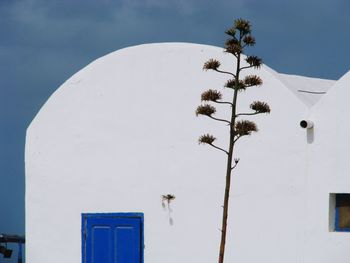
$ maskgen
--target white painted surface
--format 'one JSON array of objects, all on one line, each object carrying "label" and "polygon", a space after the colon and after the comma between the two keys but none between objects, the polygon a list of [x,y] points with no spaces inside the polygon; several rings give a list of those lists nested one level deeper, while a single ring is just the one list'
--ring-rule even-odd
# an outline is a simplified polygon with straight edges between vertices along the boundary
[{"label": "white painted surface", "polygon": [[[218,58],[226,69],[232,69],[232,58],[220,48],[196,44],[170,43],[137,46],[117,51],[95,61],[66,81],[51,97],[28,128],[26,146],[26,257],[28,263],[81,263],[81,212],[143,212],[145,216],[145,263],[216,262],[218,255],[225,171],[225,155],[211,148],[198,145],[197,140],[200,135],[211,131],[218,139],[218,144],[225,145],[227,138],[227,127],[205,118],[196,118],[194,112],[200,101],[200,93],[209,88],[221,89],[226,80],[226,76],[202,70],[203,63],[210,58]],[[319,132],[332,133],[320,144],[321,136],[317,130],[322,121],[328,121],[322,114],[325,108],[315,118],[315,144],[308,144],[305,130],[299,127],[300,120],[309,117],[309,108],[295,96],[278,78],[278,73],[265,66],[257,72],[265,83],[262,87],[251,89],[239,96],[239,109],[246,111],[253,100],[266,100],[272,109],[271,115],[254,117],[260,129],[258,133],[242,140],[237,146],[237,156],[242,159],[234,173],[232,185],[226,261],[243,263],[260,262],[272,263],[327,262],[348,263],[349,235],[328,232],[328,190],[350,189],[346,156],[342,157],[342,171],[334,179],[340,181],[335,185],[330,183],[329,175],[338,153],[335,149],[345,151],[342,146],[328,145],[327,140],[334,132],[327,126]],[[176,199],[172,204],[174,225],[170,225],[168,214],[161,206],[161,194],[176,194]],[[333,154],[324,159],[327,153],[322,147],[334,149]],[[319,102],[332,104],[334,96]],[[332,115],[342,121],[340,115]],[[224,116],[220,110],[217,116]]]},{"label": "white painted surface", "polygon": [[336,83],[314,108],[310,117],[314,121],[315,125],[314,142],[308,146],[309,166],[308,176],[306,182],[307,188],[306,205],[309,212],[306,223],[309,227],[304,234],[307,236],[305,248],[308,252],[304,261],[309,263],[312,258],[316,262],[324,263],[333,262],[348,262],[350,254],[350,233],[338,232],[334,232],[326,233],[329,226],[326,216],[328,207],[329,193],[350,193],[350,170],[349,153],[350,145],[349,136],[350,132],[349,117],[349,110],[347,103],[350,96],[349,83],[350,85],[350,71],[339,80]]},{"label": "white painted surface", "polygon": [[[283,83],[302,101],[309,107],[311,107],[317,103],[321,98],[324,95],[323,92],[327,92],[335,83],[337,81],[322,79],[305,77],[301,76],[283,74],[279,73],[278,76]],[[305,92],[315,92],[313,93],[307,93]]]}]

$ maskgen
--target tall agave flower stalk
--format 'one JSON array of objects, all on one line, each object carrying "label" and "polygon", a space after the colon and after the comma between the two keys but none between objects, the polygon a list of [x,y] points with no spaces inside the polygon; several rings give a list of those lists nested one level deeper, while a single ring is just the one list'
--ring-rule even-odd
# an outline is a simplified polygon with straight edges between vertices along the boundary
[{"label": "tall agave flower stalk", "polygon": [[[222,220],[221,237],[218,262],[223,263],[224,261],[226,238],[229,200],[232,172],[239,162],[239,158],[234,155],[234,151],[235,145],[239,139],[258,131],[257,125],[253,121],[241,119],[242,116],[257,115],[257,114],[270,113],[270,106],[265,102],[255,101],[250,104],[250,112],[241,113],[237,111],[237,101],[239,93],[244,91],[248,88],[262,85],[262,81],[260,77],[256,75],[247,75],[241,79],[241,72],[252,68],[258,69],[262,66],[262,61],[259,57],[250,55],[245,57],[242,56],[246,47],[250,47],[255,45],[255,39],[251,33],[251,26],[249,21],[242,19],[238,19],[234,21],[234,25],[225,32],[230,37],[225,43],[225,52],[232,54],[235,61],[235,72],[226,71],[220,68],[221,64],[218,60],[211,59],[206,62],[203,67],[204,70],[212,70],[222,74],[227,74],[229,78],[223,87],[232,90],[232,100],[223,102],[221,93],[216,90],[207,90],[201,94],[202,105],[198,106],[196,113],[197,116],[202,115],[206,116],[216,121],[224,123],[229,126],[229,143],[228,148],[223,148],[218,146],[214,143],[216,139],[213,135],[207,134],[200,136],[199,143],[209,145],[218,150],[222,151],[227,157],[226,177]],[[229,120],[215,117],[216,108],[210,104],[219,104],[229,106],[231,110],[231,117]],[[247,62],[243,66],[241,62],[243,59]]]}]

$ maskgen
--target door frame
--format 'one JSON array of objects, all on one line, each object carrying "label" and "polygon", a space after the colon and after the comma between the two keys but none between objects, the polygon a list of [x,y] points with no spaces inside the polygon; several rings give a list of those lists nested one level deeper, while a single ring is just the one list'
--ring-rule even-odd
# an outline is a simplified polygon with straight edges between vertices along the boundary
[{"label": "door frame", "polygon": [[85,220],[88,218],[136,218],[140,219],[140,223],[141,223],[140,227],[141,233],[140,239],[141,241],[140,243],[141,263],[144,263],[144,214],[139,212],[122,212],[114,213],[116,212],[112,213],[82,213],[81,216],[81,247],[82,263],[86,262],[85,240],[86,230]]}]

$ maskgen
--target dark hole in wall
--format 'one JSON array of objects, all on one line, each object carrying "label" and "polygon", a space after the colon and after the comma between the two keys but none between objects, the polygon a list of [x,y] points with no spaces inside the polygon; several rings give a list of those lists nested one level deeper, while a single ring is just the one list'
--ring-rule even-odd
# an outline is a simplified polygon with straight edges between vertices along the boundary
[{"label": "dark hole in wall", "polygon": [[338,215],[337,218],[337,223],[340,229],[350,229],[350,194],[337,194],[336,197],[336,207]]}]

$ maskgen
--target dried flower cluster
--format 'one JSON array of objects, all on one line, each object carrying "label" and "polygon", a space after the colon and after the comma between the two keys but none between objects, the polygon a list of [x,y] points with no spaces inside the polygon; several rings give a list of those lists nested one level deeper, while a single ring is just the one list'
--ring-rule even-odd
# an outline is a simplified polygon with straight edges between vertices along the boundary
[{"label": "dried flower cluster", "polygon": [[166,201],[169,202],[175,199],[176,198],[175,195],[171,194],[165,194],[167,195],[162,195],[162,201]]},{"label": "dried flower cluster", "polygon": [[236,85],[236,80],[234,79],[231,79],[227,80],[227,81],[224,86],[224,87],[234,89]]},{"label": "dried flower cluster", "polygon": [[243,81],[239,81],[237,84],[235,79],[230,79],[225,83],[224,87],[229,88],[231,89],[240,91],[245,90],[246,87]]},{"label": "dried flower cluster", "polygon": [[241,35],[246,35],[251,33],[251,26],[249,21],[242,19],[236,19],[234,23],[234,28],[239,31]]},{"label": "dried flower cluster", "polygon": [[233,39],[228,39],[225,41],[225,45],[228,46],[238,45],[239,47],[239,41],[235,38],[231,38]]},{"label": "dried flower cluster", "polygon": [[250,46],[254,46],[255,44],[255,38],[250,35],[245,36],[243,39],[243,43],[244,41],[245,45]]},{"label": "dried flower cluster", "polygon": [[206,62],[205,63],[203,67],[204,70],[216,70],[220,67],[220,63],[219,61],[214,59],[211,59]]},{"label": "dried flower cluster", "polygon": [[236,56],[238,56],[243,51],[241,46],[237,43],[237,45],[235,40],[228,40],[227,42],[226,40],[225,47],[225,52],[232,54]]},{"label": "dried flower cluster", "polygon": [[251,121],[247,120],[239,120],[241,121],[237,121],[235,125],[235,135],[240,137],[242,136],[251,135],[252,132],[257,132],[258,130],[258,129],[255,123]]},{"label": "dried flower cluster", "polygon": [[236,32],[236,30],[233,26],[232,28],[230,28],[224,32],[226,33],[226,34],[234,38],[235,38],[237,30]]},{"label": "dried flower cluster", "polygon": [[212,106],[208,104],[203,104],[205,105],[201,105],[197,107],[196,113],[197,117],[199,115],[203,115],[210,116],[216,112],[216,111],[215,107]]},{"label": "dried flower cluster", "polygon": [[270,113],[270,106],[265,102],[258,101],[254,101],[254,102],[250,104],[250,108],[256,112],[257,113]]},{"label": "dried flower cluster", "polygon": [[261,67],[262,63],[262,59],[256,56],[247,56],[247,58],[245,59],[248,64],[252,67],[258,69]]},{"label": "dried flower cluster", "polygon": [[209,144],[211,145],[216,139],[215,137],[209,134],[205,134],[205,135],[200,136],[199,141],[198,139],[199,144]]},{"label": "dried flower cluster", "polygon": [[243,82],[246,88],[247,87],[258,86],[262,85],[262,82],[261,78],[255,75],[249,75],[244,78]]},{"label": "dried flower cluster", "polygon": [[201,101],[211,101],[215,102],[222,99],[222,94],[216,90],[212,90],[210,89],[206,91],[201,94]]}]

